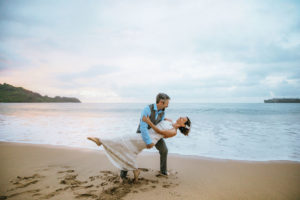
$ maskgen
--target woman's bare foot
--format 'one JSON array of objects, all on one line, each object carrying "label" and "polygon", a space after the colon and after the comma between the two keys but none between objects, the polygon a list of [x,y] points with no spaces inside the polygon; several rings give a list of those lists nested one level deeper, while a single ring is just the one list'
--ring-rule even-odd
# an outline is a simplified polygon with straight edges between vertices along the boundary
[{"label": "woman's bare foot", "polygon": [[138,177],[140,173],[140,171],[141,170],[137,169],[133,171],[134,177],[134,182],[136,183],[138,181]]},{"label": "woman's bare foot", "polygon": [[121,185],[122,184],[124,183],[124,179],[120,177],[119,181]]},{"label": "woman's bare foot", "polygon": [[86,138],[96,143],[98,147],[99,146],[102,144],[99,139],[100,138],[92,137],[88,137]]}]

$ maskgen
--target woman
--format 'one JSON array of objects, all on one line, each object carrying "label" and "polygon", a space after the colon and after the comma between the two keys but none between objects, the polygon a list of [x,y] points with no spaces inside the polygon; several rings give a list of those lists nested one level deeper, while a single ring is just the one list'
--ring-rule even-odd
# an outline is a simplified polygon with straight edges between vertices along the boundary
[{"label": "woman", "polygon": [[[99,146],[103,145],[106,154],[109,159],[115,166],[121,170],[133,171],[134,177],[134,181],[137,182],[140,171],[137,166],[136,160],[137,156],[142,150],[146,148],[146,145],[142,138],[140,134],[133,134],[111,139],[101,139],[93,137],[86,138],[94,142]],[[167,138],[174,137],[177,133],[178,128],[183,134],[187,136],[190,130],[191,123],[188,117],[181,117],[173,124],[170,122],[165,120],[156,125],[151,122],[149,117],[143,117],[143,121],[147,123],[151,128],[149,131],[149,135],[155,145],[162,137]]]}]

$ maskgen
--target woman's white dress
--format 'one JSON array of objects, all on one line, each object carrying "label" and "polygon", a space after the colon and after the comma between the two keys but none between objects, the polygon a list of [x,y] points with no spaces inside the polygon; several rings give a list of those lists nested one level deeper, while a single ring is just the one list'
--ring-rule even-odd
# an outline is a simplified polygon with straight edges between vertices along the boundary
[{"label": "woman's white dress", "polygon": [[[138,167],[136,162],[137,156],[142,150],[146,148],[146,145],[142,138],[142,134],[132,134],[112,139],[100,139],[105,150],[105,152],[110,161],[119,169],[128,171],[137,169]],[[173,127],[171,122],[164,120],[156,125],[159,129],[165,130],[172,129]],[[152,129],[149,129],[149,135],[151,138],[153,143],[156,144],[163,136],[157,133]]]}]

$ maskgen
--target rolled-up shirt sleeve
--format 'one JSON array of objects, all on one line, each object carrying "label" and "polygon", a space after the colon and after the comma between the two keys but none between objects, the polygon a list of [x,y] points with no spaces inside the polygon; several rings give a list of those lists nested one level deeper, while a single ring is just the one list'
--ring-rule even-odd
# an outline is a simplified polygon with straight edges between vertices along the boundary
[{"label": "rolled-up shirt sleeve", "polygon": [[147,144],[145,145],[147,145],[152,143],[152,141],[149,135],[148,128],[148,124],[142,120],[143,116],[150,116],[151,112],[149,106],[146,106],[142,112],[141,114],[140,123],[140,129],[143,141]]}]

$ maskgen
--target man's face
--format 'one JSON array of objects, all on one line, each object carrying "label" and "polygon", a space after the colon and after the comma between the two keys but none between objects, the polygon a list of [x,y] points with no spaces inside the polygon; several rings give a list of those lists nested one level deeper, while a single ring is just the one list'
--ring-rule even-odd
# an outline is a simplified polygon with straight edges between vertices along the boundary
[{"label": "man's face", "polygon": [[170,100],[160,100],[159,105],[158,103],[159,109],[164,109],[168,107],[169,101]]}]

